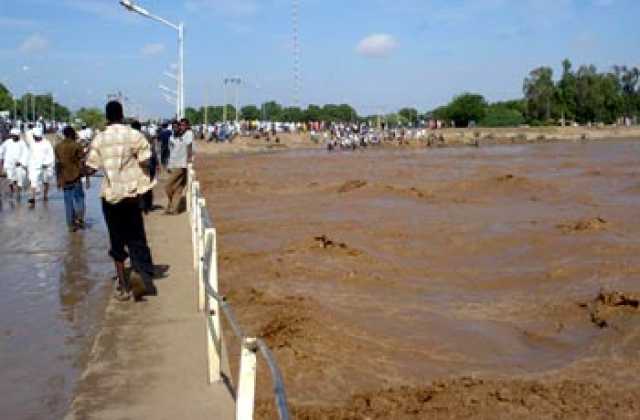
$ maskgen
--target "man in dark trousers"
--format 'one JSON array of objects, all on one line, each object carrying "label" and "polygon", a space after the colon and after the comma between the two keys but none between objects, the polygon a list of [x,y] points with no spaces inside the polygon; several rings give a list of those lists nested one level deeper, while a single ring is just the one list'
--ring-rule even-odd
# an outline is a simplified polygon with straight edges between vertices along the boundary
[{"label": "man in dark trousers", "polygon": [[[133,297],[138,301],[148,290],[151,292],[154,270],[151,253],[147,241],[140,201],[140,197],[152,188],[154,184],[149,175],[149,162],[151,158],[151,147],[143,134],[124,124],[123,107],[118,101],[110,101],[106,107],[106,117],[108,125],[104,131],[98,133],[91,144],[86,164],[91,169],[102,171],[104,176],[101,193],[103,213],[109,233],[111,248],[109,254],[114,259],[117,281],[114,295],[117,300],[126,301]],[[130,277],[126,279],[124,263],[129,256],[132,268]]]},{"label": "man in dark trousers", "polygon": [[83,148],[77,141],[77,135],[72,126],[66,126],[63,132],[64,136],[64,140],[55,147],[57,186],[64,191],[64,199],[66,220],[69,231],[74,232],[85,227],[85,196],[82,183],[82,176],[83,162],[85,155]]},{"label": "man in dark trousers", "polygon": [[172,131],[168,127],[168,123],[163,123],[160,131],[158,135],[158,139],[160,143],[160,147],[161,151],[160,155],[161,159],[161,164],[164,170],[166,170],[169,161],[170,153],[169,142],[170,144],[170,139],[172,135]]}]

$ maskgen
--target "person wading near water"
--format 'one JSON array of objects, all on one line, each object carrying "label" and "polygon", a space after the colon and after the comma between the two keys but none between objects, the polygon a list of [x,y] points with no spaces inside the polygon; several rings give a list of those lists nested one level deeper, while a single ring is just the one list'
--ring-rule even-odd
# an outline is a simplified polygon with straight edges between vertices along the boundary
[{"label": "person wading near water", "polygon": [[[137,301],[145,294],[147,287],[152,291],[154,270],[151,253],[147,241],[142,211],[140,207],[140,197],[152,188],[155,182],[149,177],[149,162],[151,158],[151,149],[143,134],[124,124],[123,107],[118,101],[111,101],[106,106],[106,117],[108,124],[105,130],[97,134],[90,146],[86,164],[90,169],[102,171],[104,176],[101,193],[103,213],[109,233],[111,248],[109,252],[115,263],[117,284],[115,290],[115,299],[122,301],[129,300],[132,294]],[[129,256],[132,268],[130,278],[125,277],[125,261]]]},{"label": "person wading near water", "polygon": [[180,122],[177,134],[170,139],[170,155],[168,167],[169,172],[170,172],[165,190],[168,198],[168,202],[165,214],[172,215],[178,213],[180,203],[187,181],[187,165],[192,162],[193,140],[193,133],[189,126],[189,121],[183,118]]},{"label": "person wading near water", "polygon": [[[57,187],[63,191],[66,221],[69,231],[74,232],[85,227],[85,196],[81,180],[82,176],[83,162],[85,155],[83,146],[77,142],[77,136],[75,131],[70,125],[63,129],[64,140],[55,146],[56,167]],[[87,188],[89,188],[89,183],[87,177]]]}]

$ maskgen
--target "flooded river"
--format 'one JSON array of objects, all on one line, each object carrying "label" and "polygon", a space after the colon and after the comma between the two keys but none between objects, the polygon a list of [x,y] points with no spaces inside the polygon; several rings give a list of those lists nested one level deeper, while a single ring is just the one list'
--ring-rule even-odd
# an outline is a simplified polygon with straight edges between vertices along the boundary
[{"label": "flooded river", "polygon": [[[237,311],[241,323],[271,344],[284,373],[288,394],[299,418],[603,418],[622,418],[621,412],[640,416],[640,321],[638,306],[640,262],[640,141],[603,141],[434,149],[393,147],[352,152],[301,151],[247,156],[215,157],[199,160],[198,175],[217,224],[222,288]],[[601,289],[621,291],[623,299],[599,295]],[[266,379],[259,390],[271,389]],[[481,379],[455,381],[466,376]]]},{"label": "flooded river", "polygon": [[[38,201],[35,209],[29,209],[24,194],[21,203],[4,196],[0,205],[0,417],[13,420],[32,419],[53,419],[62,417],[70,400],[75,380],[80,373],[91,339],[98,328],[108,292],[108,280],[112,271],[112,265],[107,255],[108,240],[98,201],[99,182],[95,182],[87,194],[87,215],[88,229],[71,235],[66,229],[62,192],[53,190],[48,203]],[[0,185],[5,192],[5,179],[0,179]]]}]

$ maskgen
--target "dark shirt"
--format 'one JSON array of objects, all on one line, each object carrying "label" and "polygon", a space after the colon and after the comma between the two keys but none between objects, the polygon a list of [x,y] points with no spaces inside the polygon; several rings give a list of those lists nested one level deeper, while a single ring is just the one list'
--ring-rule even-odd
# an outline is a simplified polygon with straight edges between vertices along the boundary
[{"label": "dark shirt", "polygon": [[171,130],[167,129],[162,129],[159,134],[158,137],[161,146],[161,150],[168,150],[169,148],[169,144],[170,138],[172,134]]},{"label": "dark shirt", "polygon": [[83,161],[85,154],[82,145],[72,140],[65,139],[55,147],[55,153],[57,164],[57,170],[58,178],[64,186],[77,182],[82,176]]}]

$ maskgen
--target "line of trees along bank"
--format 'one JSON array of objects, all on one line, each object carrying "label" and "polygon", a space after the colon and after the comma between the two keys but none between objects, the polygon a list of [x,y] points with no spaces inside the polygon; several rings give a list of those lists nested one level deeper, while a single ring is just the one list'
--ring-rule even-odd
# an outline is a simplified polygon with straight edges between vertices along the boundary
[{"label": "line of trees along bank", "polygon": [[[336,105],[328,104],[321,107],[316,105],[310,105],[305,109],[297,107],[285,107],[275,101],[269,101],[260,106],[252,105],[248,105],[240,108],[238,117],[242,120],[284,121],[291,122],[316,121],[356,121],[361,120],[354,108],[349,105],[345,104]],[[185,109],[185,116],[193,123],[199,124],[203,122],[205,117],[205,110],[203,106],[198,109],[189,107]],[[208,122],[223,121],[224,115],[224,106],[217,105],[207,107],[206,117]],[[226,111],[227,120],[234,120],[236,117],[236,111],[235,107],[227,104]]]},{"label": "line of trees along bank", "polygon": [[637,67],[615,66],[609,72],[598,72],[594,65],[582,65],[575,71],[569,59],[562,62],[562,74],[558,80],[554,80],[553,69],[549,67],[540,67],[531,71],[523,82],[523,99],[489,104],[481,95],[468,93],[455,97],[450,104],[431,111],[428,115],[434,118],[455,122],[456,126],[467,126],[471,120],[482,126],[514,126],[526,123],[532,125],[557,125],[563,121],[567,123],[576,122],[580,124],[595,123],[612,124],[622,118],[637,119],[640,115],[640,71]]},{"label": "line of trees along bank", "polygon": [[13,96],[7,87],[0,83],[0,111],[9,111],[12,118],[14,115],[14,109],[17,113],[17,118],[23,120],[32,119],[34,106],[37,117],[42,117],[46,119],[51,119],[53,110],[55,118],[60,121],[68,121],[71,114],[68,108],[54,101],[52,109],[52,95],[37,95],[30,93],[26,93],[20,98],[16,98],[16,103],[14,104]]},{"label": "line of trees along bank", "polygon": [[[454,123],[458,127],[466,127],[472,121],[481,126],[492,127],[528,125],[558,125],[563,121],[568,124],[575,122],[580,124],[595,123],[611,124],[624,117],[632,119],[640,117],[640,71],[637,67],[615,66],[608,72],[598,72],[594,65],[582,65],[575,71],[569,59],[562,62],[562,73],[558,79],[554,80],[553,68],[541,67],[532,70],[523,82],[523,98],[513,100],[490,103],[480,94],[464,93],[455,97],[449,104],[424,113],[410,107],[401,108],[398,112],[381,116],[382,120],[390,125],[414,125],[426,119],[436,119]],[[301,122],[306,121],[377,121],[379,116],[360,117],[354,108],[347,104],[318,106],[310,105],[305,109],[282,106],[273,100],[260,106],[248,105],[239,110],[239,119]],[[223,117],[223,106],[212,106],[207,109],[207,121],[221,121]],[[186,115],[194,123],[204,122],[204,109],[187,108]],[[229,105],[227,109],[227,119],[235,119],[235,108]]]}]

